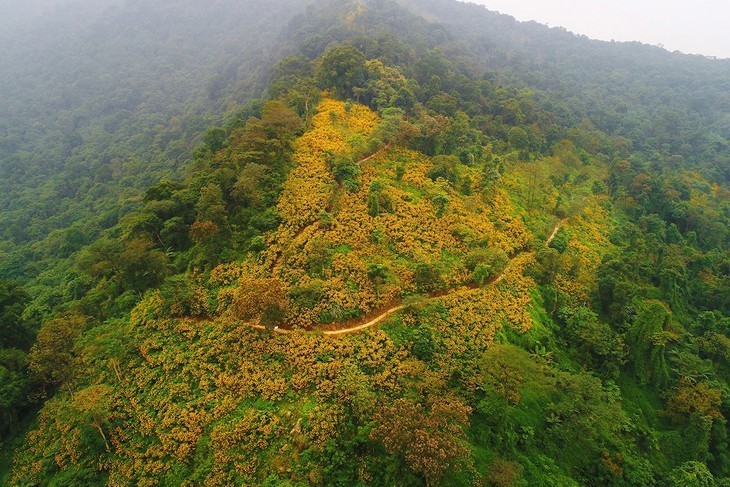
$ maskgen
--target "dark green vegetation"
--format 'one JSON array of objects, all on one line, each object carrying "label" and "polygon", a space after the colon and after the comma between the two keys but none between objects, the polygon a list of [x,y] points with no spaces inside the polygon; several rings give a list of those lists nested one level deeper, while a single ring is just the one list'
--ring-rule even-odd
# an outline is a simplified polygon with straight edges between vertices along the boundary
[{"label": "dark green vegetation", "polygon": [[[0,479],[13,485],[515,485],[727,485],[730,481],[730,188],[730,62],[673,54],[649,46],[595,42],[446,0],[314,2],[287,0],[260,2],[185,2],[181,1],[84,3],[31,22],[33,3],[0,38],[9,47],[0,53]],[[241,324],[252,319],[267,327],[339,322],[387,309],[395,300],[405,306],[380,329],[341,339],[311,333],[273,334]],[[369,259],[357,260],[363,249],[375,249]],[[343,103],[323,100],[322,89]],[[423,225],[407,226],[414,213]]]}]

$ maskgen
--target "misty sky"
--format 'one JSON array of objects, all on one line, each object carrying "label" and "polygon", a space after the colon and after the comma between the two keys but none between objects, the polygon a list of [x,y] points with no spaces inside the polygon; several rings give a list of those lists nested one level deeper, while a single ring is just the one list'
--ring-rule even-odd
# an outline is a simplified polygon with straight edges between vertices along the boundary
[{"label": "misty sky", "polygon": [[561,26],[572,32],[603,40],[630,41],[634,40],[656,45],[660,44],[670,51],[678,50],[682,52],[730,59],[730,1],[724,0],[467,0],[484,5],[491,10],[511,15],[521,21],[533,20],[548,24],[552,27]]}]

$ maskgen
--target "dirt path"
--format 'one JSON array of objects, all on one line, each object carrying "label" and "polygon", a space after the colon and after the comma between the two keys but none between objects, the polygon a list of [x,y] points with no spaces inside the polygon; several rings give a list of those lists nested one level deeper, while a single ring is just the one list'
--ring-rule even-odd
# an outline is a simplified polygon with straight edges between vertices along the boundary
[{"label": "dirt path", "polygon": [[357,162],[358,165],[362,164],[371,160],[381,153],[388,150],[391,146],[392,144],[390,141],[389,143],[371,155]]},{"label": "dirt path", "polygon": [[381,314],[375,318],[363,324],[349,328],[342,329],[338,330],[333,330],[323,331],[324,335],[332,336],[336,336],[346,334],[353,333],[364,330],[370,328],[374,326],[385,319],[389,316],[403,309],[406,306],[400,305],[388,310]]},{"label": "dirt path", "polygon": [[554,229],[552,233],[547,240],[545,245],[549,247],[550,244],[554,239],[559,231],[568,219],[561,219],[557,224]]},{"label": "dirt path", "polygon": [[[362,331],[373,327],[395,313],[405,308],[402,304],[391,308],[378,315],[365,323],[350,327],[336,330],[326,330],[320,332],[327,336],[338,336]],[[497,277],[493,278],[490,285],[495,285],[503,280],[511,268],[514,257]],[[546,241],[545,246],[549,245],[568,219],[563,219],[556,224],[552,233]],[[281,334],[285,334],[290,333],[290,330],[274,327],[273,332]],[[429,300],[436,299],[449,293],[440,293],[437,295],[429,297]],[[251,327],[262,330],[268,329],[262,325],[257,325],[251,324]]]}]

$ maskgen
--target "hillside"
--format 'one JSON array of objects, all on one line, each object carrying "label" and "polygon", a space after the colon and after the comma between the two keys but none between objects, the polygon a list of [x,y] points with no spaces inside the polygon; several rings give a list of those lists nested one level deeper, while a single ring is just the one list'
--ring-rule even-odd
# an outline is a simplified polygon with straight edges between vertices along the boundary
[{"label": "hillside", "polygon": [[33,279],[34,294],[46,294],[40,307],[50,307],[67,298],[56,289],[70,270],[66,258],[116,224],[120,216],[136,206],[145,188],[164,178],[179,178],[206,129],[265,91],[269,67],[276,59],[279,33],[287,21],[303,8],[304,1],[239,2],[227,1],[202,3],[167,0],[149,5],[143,2],[74,2],[59,8],[45,7],[37,17],[32,16],[34,4],[14,8],[15,15],[33,18],[12,28],[0,56],[0,222],[0,276],[25,281]]},{"label": "hillside", "polygon": [[[728,63],[631,44],[600,43],[447,0],[280,2],[252,5],[166,1],[154,4],[74,5],[85,13],[79,30],[66,31],[62,14],[18,24],[17,30],[49,28],[41,39],[5,51],[0,108],[3,183],[0,283],[0,483],[11,485],[496,485],[702,486],[730,484],[727,419],[730,414],[730,197],[725,106]],[[32,54],[40,61],[19,65],[14,59]],[[37,4],[29,4],[24,18],[35,19]]]},{"label": "hillside", "polygon": [[[304,478],[329,479],[318,465],[349,441],[369,443],[368,436],[346,440],[342,430],[369,426],[378,410],[393,400],[407,411],[418,405],[401,397],[426,395],[439,434],[455,434],[451,451],[441,462],[462,461],[465,419],[470,407],[447,386],[454,374],[463,373],[464,365],[490,347],[504,325],[527,333],[531,328],[535,282],[523,273],[536,259],[528,245],[545,246],[525,227],[507,193],[497,187],[489,199],[440,178],[434,181],[427,176],[435,161],[417,152],[392,148],[378,151],[373,158],[356,164],[358,175],[340,185],[326,163],[328,152],[351,161],[360,145],[368,146],[382,121],[365,106],[326,99],[319,104],[310,129],[294,142],[293,168],[276,205],[282,221],[258,263],[225,264],[211,270],[209,279],[197,282],[184,304],[182,294],[152,293],[135,308],[127,324],[116,322],[95,327],[77,353],[89,361],[75,370],[75,393],[58,392],[44,408],[25,455],[58,450],[54,463],[68,476],[97,471],[104,461],[110,484],[139,483],[144,479],[176,483],[183,479],[215,485],[261,482],[271,475],[288,471]],[[332,338],[316,333],[324,325],[353,317],[378,315],[406,297],[407,305],[385,322],[385,332],[378,330],[363,336]],[[88,405],[102,427],[115,425],[103,435],[88,428],[78,443],[66,444],[57,420],[76,417]],[[407,462],[430,481],[439,479],[446,464],[421,465],[428,457]],[[398,477],[382,477],[377,454],[363,477],[382,485]],[[115,450],[108,459],[85,457],[89,441]],[[51,465],[37,464],[16,479],[43,479]],[[299,331],[272,334],[252,326],[263,321]],[[563,224],[578,231],[584,223],[579,215]],[[460,378],[472,388],[479,382],[478,374]],[[353,465],[344,462],[338,475],[345,479]],[[461,177],[469,181],[471,168],[463,166]],[[437,195],[444,195],[449,203],[443,208]],[[521,179],[516,168],[513,182],[517,185]],[[184,406],[173,398],[182,393]],[[474,185],[482,183],[474,172]],[[549,231],[536,221],[543,234]],[[19,464],[32,464],[21,457]]]}]

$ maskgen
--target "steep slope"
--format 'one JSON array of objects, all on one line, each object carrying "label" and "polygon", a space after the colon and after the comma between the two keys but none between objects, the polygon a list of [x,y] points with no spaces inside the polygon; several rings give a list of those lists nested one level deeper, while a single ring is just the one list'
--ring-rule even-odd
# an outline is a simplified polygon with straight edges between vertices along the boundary
[{"label": "steep slope", "polygon": [[[402,401],[417,390],[430,397],[428,418],[436,425],[435,438],[448,451],[443,458],[423,450],[424,458],[406,462],[432,482],[439,479],[447,467],[465,461],[467,453],[459,439],[468,407],[447,385],[467,358],[489,347],[503,325],[527,332],[533,323],[529,313],[536,284],[523,273],[535,261],[532,252],[519,253],[533,238],[521,219],[514,219],[509,194],[497,187],[488,198],[425,175],[435,162],[424,155],[402,149],[386,149],[359,165],[358,175],[339,186],[327,159],[350,158],[377,133],[378,117],[364,106],[326,99],[319,105],[310,130],[295,142],[295,168],[287,179],[278,207],[283,223],[270,237],[272,244],[259,262],[224,265],[212,270],[209,282],[200,282],[192,299],[217,304],[210,319],[170,318],[181,295],[168,299],[154,292],[134,309],[129,323],[112,322],[95,328],[78,346],[85,365],[78,369],[73,393],[58,392],[41,413],[38,429],[30,433],[27,450],[17,459],[16,483],[45,478],[52,468],[60,468],[59,477],[122,485],[153,481],[177,484],[183,479],[212,485],[257,484],[275,474],[328,483],[334,478],[320,466],[341,447],[355,456],[337,461],[340,478],[357,478],[380,484],[397,479],[382,471],[380,454],[354,452],[373,448],[388,420],[377,415],[392,401]],[[299,329],[287,334],[271,334],[240,321],[265,319],[276,306],[281,324],[317,331],[320,323],[384,310],[388,303],[418,292],[432,293],[433,300],[411,301],[398,313],[390,313],[385,331],[336,339]],[[506,261],[485,268],[491,252],[498,250],[515,256],[505,271]],[[38,454],[55,451],[53,462],[31,462]],[[368,436],[356,431],[376,420],[376,429]],[[377,187],[381,209],[373,211],[373,187]],[[480,261],[485,275],[472,277]],[[441,208],[438,195],[446,195],[449,204]],[[65,427],[76,439],[67,444]],[[472,169],[460,167],[465,181]],[[461,381],[479,380],[468,374]]]},{"label": "steep slope", "polygon": [[[116,224],[117,218],[134,205],[144,189],[163,177],[177,179],[207,127],[225,113],[260,95],[280,43],[278,39],[282,26],[302,9],[306,1],[286,0],[267,2],[182,2],[170,0],[147,4],[143,2],[74,2],[61,8],[48,10],[23,28],[16,26],[0,54],[0,216],[0,276],[25,280],[44,272],[49,287],[57,286],[65,269],[47,269],[94,239],[103,230]],[[42,248],[64,247],[58,251],[35,250],[35,243]]]}]

